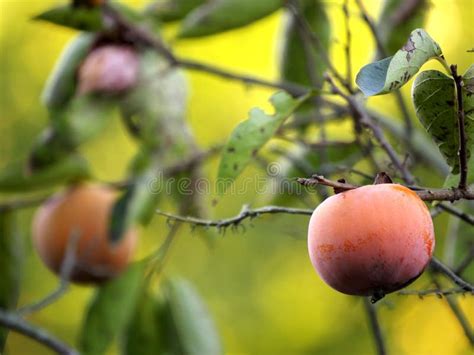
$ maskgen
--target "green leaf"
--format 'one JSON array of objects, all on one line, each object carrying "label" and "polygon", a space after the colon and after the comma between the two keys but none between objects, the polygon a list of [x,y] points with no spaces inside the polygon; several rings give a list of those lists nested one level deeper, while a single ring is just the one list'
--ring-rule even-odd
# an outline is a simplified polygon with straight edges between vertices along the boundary
[{"label": "green leaf", "polygon": [[48,109],[57,109],[63,107],[70,101],[74,94],[76,89],[76,76],[78,68],[81,63],[85,58],[93,44],[94,38],[93,34],[83,33],[71,40],[65,49],[62,53],[53,70],[48,78],[42,93],[42,102]]},{"label": "green leaf", "polygon": [[463,75],[464,89],[471,93],[474,93],[474,64],[471,64],[471,65]]},{"label": "green leaf", "polygon": [[123,355],[146,355],[169,354],[167,345],[165,323],[161,317],[163,312],[164,304],[147,292],[144,292],[139,301],[133,317],[125,333],[125,340],[122,345]]},{"label": "green leaf", "polygon": [[23,162],[12,164],[3,169],[0,173],[0,192],[24,192],[37,190],[45,188],[49,188],[57,185],[85,179],[90,177],[89,167],[86,161],[81,157],[77,155],[71,155],[53,164],[41,169],[36,170],[30,173]]},{"label": "green leaf", "polygon": [[[452,173],[456,175],[459,171],[459,160],[458,156],[459,140],[458,122],[456,105],[455,86],[453,79],[436,70],[428,70],[420,73],[415,80],[413,87],[412,94],[414,104],[417,116],[423,125],[438,145],[440,150],[447,160],[448,164],[452,167]],[[468,137],[467,146],[467,150],[468,158],[470,155],[470,149],[474,140],[474,118],[471,113],[474,109],[474,105],[468,91],[464,89],[465,128]]]},{"label": "green leaf", "polygon": [[152,164],[144,171],[139,175],[132,178],[133,182],[116,202],[112,210],[110,222],[110,237],[113,242],[119,241],[125,232],[132,226],[138,223],[145,225],[148,224],[153,215],[160,196],[158,191],[152,191],[152,184],[155,180],[158,169],[157,165]]},{"label": "green leaf", "polygon": [[147,13],[165,22],[175,21],[180,20],[186,16],[192,10],[206,2],[205,0],[167,0],[154,3],[147,8]]},{"label": "green leaf", "polygon": [[[16,219],[13,211],[0,210],[0,309],[10,310],[15,309],[19,295],[21,274],[20,241],[16,228]],[[8,330],[5,328],[0,328],[0,354],[4,351]]]},{"label": "green leaf", "polygon": [[[413,28],[419,28],[423,26],[429,11],[429,5],[427,0],[416,0],[410,1],[410,4],[403,0],[385,0],[382,9],[377,26],[379,36],[388,54],[389,53],[395,53],[406,41],[406,40]],[[381,57],[380,52],[377,57]]]},{"label": "green leaf", "polygon": [[[286,81],[298,83],[304,85],[312,85],[310,78],[309,68],[310,64],[314,70],[315,78],[318,84],[318,88],[322,87],[323,79],[323,74],[327,67],[326,63],[311,45],[309,49],[311,57],[315,61],[312,63],[308,63],[307,56],[303,40],[301,38],[298,24],[294,16],[290,16],[286,25],[281,65],[280,70],[282,79]],[[327,50],[329,46],[330,28],[330,23],[326,13],[325,8],[321,1],[310,0],[301,1],[301,12],[310,26],[313,32],[317,34],[324,48]]]},{"label": "green leaf", "polygon": [[[269,115],[263,112],[261,109],[255,108],[250,111],[248,119],[240,123],[233,131],[228,142],[224,148],[219,167],[218,178],[227,181],[235,178],[241,173],[252,158],[265,143],[271,139],[281,125],[310,95],[306,95],[297,99],[293,98],[285,92],[278,92],[272,96],[270,100],[275,110],[274,115]],[[225,187],[223,184],[219,184],[220,192],[224,191]]]},{"label": "green leaf", "polygon": [[123,333],[132,318],[144,284],[144,270],[145,264],[142,262],[131,265],[122,275],[115,279],[98,288],[88,308],[82,327],[79,342],[81,354],[86,355],[96,355],[105,354],[108,348],[115,339]]},{"label": "green leaf", "polygon": [[64,5],[53,8],[34,17],[35,20],[41,20],[83,31],[95,32],[103,29],[102,15],[102,11],[100,7],[93,7],[79,6],[75,7],[70,5]]},{"label": "green leaf", "polygon": [[166,282],[164,289],[169,310],[169,315],[167,327],[172,327],[172,331],[167,337],[171,347],[170,354],[200,355],[204,354],[209,355],[218,355],[223,354],[220,338],[216,329],[213,321],[205,305],[189,282],[181,279],[173,279]]},{"label": "green leaf", "polygon": [[395,55],[367,65],[362,68],[357,75],[356,82],[366,97],[387,93],[398,89],[408,82],[410,78],[414,76],[427,61],[434,58],[442,58],[442,53],[438,44],[422,29],[417,29],[412,31],[406,43]]},{"label": "green leaf", "polygon": [[35,170],[41,169],[57,162],[73,152],[77,147],[95,136],[104,129],[110,115],[112,108],[111,102],[103,99],[88,95],[76,97],[65,106],[59,109],[50,110],[51,126],[42,133],[34,145],[30,157],[30,169]]},{"label": "green leaf", "polygon": [[208,2],[198,7],[186,16],[183,22],[178,36],[182,38],[187,38],[205,36],[223,32],[232,29],[244,26],[269,15],[279,9],[282,5],[282,0],[217,0]]}]

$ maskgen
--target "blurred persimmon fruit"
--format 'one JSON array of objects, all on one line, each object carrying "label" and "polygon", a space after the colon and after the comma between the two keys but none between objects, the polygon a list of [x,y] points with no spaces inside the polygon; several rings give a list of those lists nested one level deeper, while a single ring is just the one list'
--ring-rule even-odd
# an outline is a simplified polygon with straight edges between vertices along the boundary
[{"label": "blurred persimmon fruit", "polygon": [[103,186],[82,184],[70,188],[46,201],[37,211],[34,217],[32,228],[32,234],[34,246],[43,262],[57,275],[69,269],[68,277],[71,281],[81,283],[100,283],[115,277],[125,269],[130,260],[136,245],[137,234],[134,229],[127,230],[118,242],[110,242],[109,227],[111,212],[117,195],[114,190]]}]

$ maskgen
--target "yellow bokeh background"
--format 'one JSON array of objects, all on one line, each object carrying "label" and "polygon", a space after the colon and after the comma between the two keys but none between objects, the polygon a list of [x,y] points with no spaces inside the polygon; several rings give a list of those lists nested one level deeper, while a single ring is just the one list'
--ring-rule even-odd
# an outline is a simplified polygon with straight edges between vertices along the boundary
[{"label": "yellow bokeh background", "polygon": [[[253,228],[219,237],[211,249],[201,240],[202,232],[183,227],[171,254],[165,273],[181,275],[191,280],[206,301],[216,321],[227,354],[374,354],[374,346],[361,300],[339,294],[329,288],[315,275],[307,256],[305,239],[307,218],[298,216],[266,216],[253,221]],[[36,136],[47,123],[46,109],[40,105],[39,98],[44,82],[67,41],[75,35],[74,31],[49,24],[31,21],[31,16],[62,2],[46,0],[0,0],[0,162],[0,169],[10,161],[24,158]],[[468,342],[445,300],[429,297],[423,299],[390,295],[378,305],[390,353],[404,355],[456,355],[473,354]],[[213,64],[234,71],[271,79],[278,79],[278,61],[284,15],[278,12],[245,28],[201,39],[172,42],[177,55]],[[204,147],[225,141],[236,124],[247,117],[247,112],[253,107],[269,108],[268,99],[274,90],[246,86],[202,73],[188,73],[191,95],[187,116],[199,144]],[[440,44],[447,60],[458,64],[462,73],[473,62],[474,54],[465,52],[474,44],[474,0],[433,0],[425,28]],[[128,160],[137,148],[116,119],[100,137],[87,144],[81,151],[90,161],[98,178],[105,180],[117,180],[124,176]],[[47,329],[69,343],[75,344],[85,308],[93,288],[73,286],[67,294],[53,305],[29,317],[31,322]],[[29,226],[32,210],[20,212],[20,231],[25,241],[25,257],[20,305],[29,304],[52,290],[57,284],[57,278],[43,266],[33,251],[29,241]],[[353,36],[353,72],[371,60],[374,46],[369,32],[357,15],[357,9],[351,1],[351,21]],[[337,68],[344,68],[344,28],[340,0],[326,0],[331,18],[334,43],[331,54]],[[138,257],[148,253],[162,241],[168,230],[165,221],[157,216],[143,233]],[[259,198],[249,194],[223,199],[217,207],[210,207],[210,213],[214,218],[235,215],[243,203],[259,204]],[[7,345],[9,355],[50,354],[47,349],[19,335],[11,333]],[[395,103],[385,97],[370,99],[369,105],[394,116],[399,116]],[[474,326],[474,296],[459,297],[459,302],[470,322]],[[372,16],[377,16],[382,1],[364,1]],[[447,228],[447,218],[437,219],[437,237],[443,238]],[[211,178],[216,175],[217,160],[212,160],[204,169]],[[175,207],[165,199],[159,208],[170,211]],[[422,287],[430,282],[422,277],[412,287]],[[172,26],[165,30],[165,36],[171,39],[176,28]],[[131,6],[141,6],[146,2],[126,1]],[[402,91],[408,100],[410,88],[408,84]],[[337,127],[337,135],[344,131],[344,127]],[[425,66],[439,68],[437,63]],[[251,167],[246,174],[256,173]],[[441,185],[442,179],[433,180]]]}]

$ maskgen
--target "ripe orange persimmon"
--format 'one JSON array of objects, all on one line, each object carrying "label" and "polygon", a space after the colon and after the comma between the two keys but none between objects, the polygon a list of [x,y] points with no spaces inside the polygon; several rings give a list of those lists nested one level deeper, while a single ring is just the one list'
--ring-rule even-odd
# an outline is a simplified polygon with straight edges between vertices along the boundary
[{"label": "ripe orange persimmon", "polygon": [[308,232],[308,246],[311,262],[323,280],[333,288],[343,293],[353,295],[371,295],[377,298],[404,287],[419,277],[432,257],[435,243],[433,224],[429,211],[418,195],[406,187],[396,184],[379,184],[366,186],[337,194],[327,199],[316,208],[310,220]]},{"label": "ripe orange persimmon", "polygon": [[[44,263],[53,271],[58,274],[64,269],[66,255],[70,255],[71,272],[68,278],[72,281],[83,283],[95,283],[105,281],[116,276],[125,269],[135,248],[137,237],[136,231],[132,229],[126,232],[117,244],[110,242],[108,233],[111,211],[116,198],[116,193],[108,188],[96,185],[78,185],[50,199],[41,206],[35,215],[32,227],[33,242],[35,247]],[[67,253],[67,249],[72,251]]]}]

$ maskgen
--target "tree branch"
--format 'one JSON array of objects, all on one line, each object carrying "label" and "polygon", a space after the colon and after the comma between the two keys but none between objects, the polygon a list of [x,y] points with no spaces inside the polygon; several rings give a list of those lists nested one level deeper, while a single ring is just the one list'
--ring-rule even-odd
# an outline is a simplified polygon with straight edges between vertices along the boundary
[{"label": "tree branch", "polygon": [[413,295],[417,296],[422,299],[425,296],[436,296],[440,298],[444,296],[453,295],[458,295],[473,294],[474,296],[474,293],[465,290],[461,288],[454,288],[442,290],[439,288],[433,288],[435,289],[417,290],[403,290],[396,293],[399,295],[406,296]]},{"label": "tree branch", "polygon": [[79,352],[54,337],[47,332],[28,323],[14,313],[5,311],[0,308],[0,326],[4,327],[22,334],[44,345],[59,354],[64,355],[79,355]]},{"label": "tree branch", "polygon": [[[367,25],[370,30],[373,37],[376,43],[377,49],[379,53],[382,57],[387,57],[387,52],[385,48],[384,44],[379,34],[377,27],[375,23],[368,13],[362,1],[363,0],[356,0],[357,5],[361,13],[362,18]],[[413,132],[413,128],[412,123],[408,109],[405,101],[400,91],[398,90],[393,93],[394,94],[401,112],[405,126],[408,138],[410,138]]]},{"label": "tree branch", "polygon": [[248,205],[244,205],[240,213],[236,216],[230,218],[218,220],[208,220],[185,216],[175,215],[158,210],[157,214],[168,218],[169,220],[182,222],[198,226],[209,227],[216,227],[219,229],[231,226],[236,226],[244,220],[249,218],[252,219],[264,214],[275,214],[280,213],[312,216],[313,210],[311,209],[290,208],[278,206],[267,206],[255,209],[249,209]]},{"label": "tree branch", "polygon": [[464,290],[468,291],[469,292],[474,293],[474,286],[470,284],[461,278],[440,261],[437,258],[433,257],[430,263],[430,266],[433,271],[436,272],[444,274],[447,277],[453,282]]},{"label": "tree branch", "polygon": [[458,124],[459,140],[459,148],[458,152],[459,156],[460,174],[460,178],[458,188],[462,190],[467,190],[467,177],[468,173],[467,154],[467,150],[466,146],[467,142],[467,138],[465,130],[465,117],[463,103],[463,97],[462,88],[463,86],[462,77],[457,74],[457,65],[451,65],[450,67],[451,73],[455,83],[456,91],[457,105],[456,103],[457,111]]},{"label": "tree branch", "polygon": [[[474,192],[470,191],[462,191],[458,189],[416,189],[412,187],[408,187],[416,192],[421,199],[425,201],[454,201],[463,199],[474,200]],[[329,180],[320,175],[314,175],[310,178],[298,178],[297,182],[305,186],[312,186],[323,185],[335,188],[344,191],[354,189],[360,187],[360,186],[342,182]]]},{"label": "tree branch", "polygon": [[192,60],[178,58],[172,52],[163,42],[154,36],[145,29],[139,27],[130,22],[109,5],[103,4],[103,10],[106,16],[119,28],[121,33],[129,40],[146,46],[152,48],[165,57],[171,66],[179,66],[188,69],[208,73],[226,79],[240,81],[246,84],[254,84],[271,88],[284,90],[295,96],[300,96],[308,93],[312,89],[299,84],[286,82],[274,82],[252,76],[235,73],[207,64]]},{"label": "tree branch", "polygon": [[330,76],[326,76],[326,80],[330,85],[334,93],[344,98],[352,109],[355,116],[356,114],[356,119],[363,125],[371,130],[375,138],[388,155],[393,164],[402,175],[405,182],[409,184],[414,184],[414,178],[398,157],[394,149],[384,136],[382,129],[374,122],[370,116],[357,100],[354,96],[345,94],[339,89]]},{"label": "tree branch", "polygon": [[461,210],[446,204],[442,203],[440,203],[434,208],[439,209],[445,211],[448,213],[457,217],[463,221],[471,225],[474,225],[474,216],[471,215],[466,213]]}]

